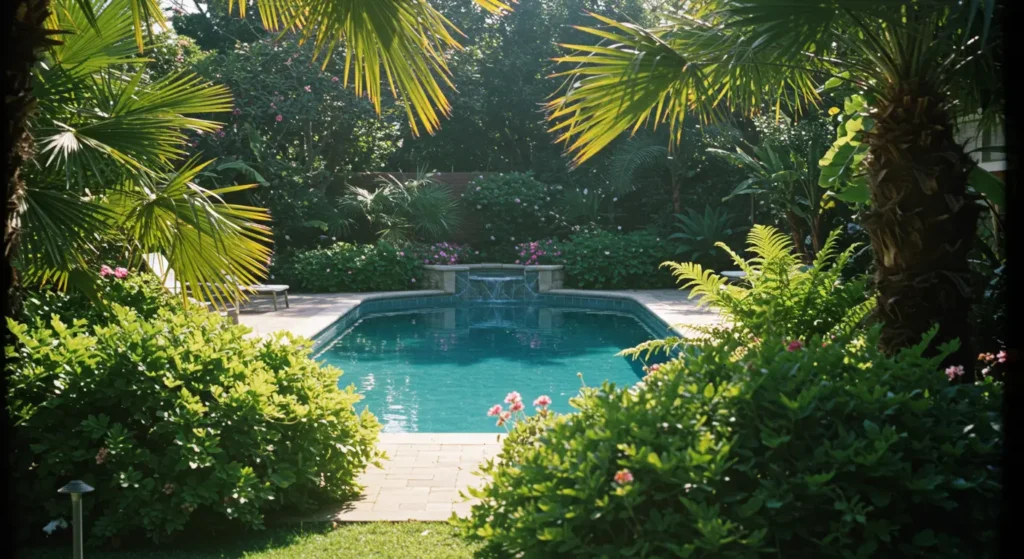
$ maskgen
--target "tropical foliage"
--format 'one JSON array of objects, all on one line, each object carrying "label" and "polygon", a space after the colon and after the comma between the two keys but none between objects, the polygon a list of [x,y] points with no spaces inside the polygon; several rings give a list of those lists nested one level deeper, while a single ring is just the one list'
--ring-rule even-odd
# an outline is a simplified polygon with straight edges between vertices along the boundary
[{"label": "tropical foliage", "polygon": [[232,109],[228,91],[187,73],[155,77],[147,73],[146,60],[135,56],[129,0],[114,0],[96,10],[94,27],[78,3],[61,0],[49,26],[67,34],[62,42],[48,48],[35,72],[35,95],[41,102],[31,129],[40,150],[26,171],[29,186],[23,206],[21,261],[23,281],[29,284],[54,283],[64,287],[70,282],[88,289],[95,274],[89,274],[100,241],[123,244],[127,258],[150,252],[163,252],[182,280],[201,298],[222,300],[238,290],[236,283],[224,281],[228,275],[250,284],[264,274],[269,259],[267,213],[257,208],[226,202],[224,196],[250,186],[200,187],[198,176],[210,163],[185,158],[188,133],[214,133],[221,125],[202,116]]},{"label": "tropical foliage", "polygon": [[283,334],[264,340],[249,337],[249,328],[232,325],[215,314],[167,297],[157,278],[128,275],[126,271],[100,278],[101,309],[80,295],[49,294],[47,300],[25,304],[33,316],[6,324],[13,335],[5,350],[11,430],[11,467],[18,472],[17,496],[22,525],[35,532],[49,521],[67,515],[67,499],[53,488],[77,478],[97,488],[85,501],[86,535],[95,543],[140,536],[165,542],[190,525],[236,524],[260,529],[269,510],[298,510],[357,495],[356,475],[381,456],[375,445],[379,424],[369,412],[357,413],[354,387],[338,388],[339,369],[323,367],[309,356],[309,342]]},{"label": "tropical foliage", "polygon": [[717,243],[728,243],[740,230],[734,223],[734,217],[719,207],[706,206],[703,214],[691,208],[684,213],[676,214],[676,231],[667,238],[676,240],[675,252],[689,261],[701,262],[706,267],[719,270],[728,263],[728,255],[719,247]]},{"label": "tropical foliage", "polygon": [[[991,25],[998,10],[992,2],[889,0],[865,3],[858,0],[829,0],[795,10],[788,4],[769,0],[714,0],[690,5],[685,13],[665,13],[662,25],[650,28],[594,15],[603,26],[582,29],[602,42],[597,45],[569,45],[573,53],[558,59],[573,66],[561,74],[567,79],[559,97],[548,103],[552,129],[580,164],[613,142],[621,132],[653,123],[667,124],[674,144],[681,142],[684,116],[711,123],[734,113],[753,114],[767,110],[800,114],[820,102],[820,86],[857,88],[867,102],[861,111],[876,120],[865,138],[872,210],[864,217],[876,258],[883,346],[892,351],[914,344],[936,321],[942,325],[936,343],[956,338],[968,340],[967,256],[979,211],[967,189],[967,179],[975,165],[954,138],[957,118],[982,112],[987,118],[1000,114],[1003,100],[996,61],[1001,48],[998,25]],[[969,347],[951,355],[950,360],[968,364]]]},{"label": "tropical foliage", "polygon": [[411,241],[438,241],[458,230],[462,220],[458,202],[447,185],[433,180],[430,174],[421,172],[417,177],[403,182],[391,176],[379,178],[377,187],[372,190],[351,186],[342,200],[343,207],[351,216],[358,216],[376,236],[392,242]]}]

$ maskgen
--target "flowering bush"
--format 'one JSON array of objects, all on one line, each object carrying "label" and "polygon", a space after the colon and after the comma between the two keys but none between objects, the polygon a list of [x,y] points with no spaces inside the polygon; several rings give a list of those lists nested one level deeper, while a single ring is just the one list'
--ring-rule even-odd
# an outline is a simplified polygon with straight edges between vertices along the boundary
[{"label": "flowering bush", "polygon": [[87,535],[95,542],[140,535],[163,541],[192,523],[232,522],[259,529],[267,511],[283,507],[306,509],[316,504],[357,496],[356,475],[380,456],[374,445],[380,425],[368,411],[358,415],[353,407],[361,398],[352,387],[338,389],[339,369],[321,366],[309,356],[309,342],[283,335],[264,341],[248,337],[249,328],[234,325],[201,308],[151,302],[160,299],[150,294],[151,279],[109,277],[105,293],[110,299],[143,301],[139,311],[113,302],[76,317],[81,308],[71,296],[55,295],[34,303],[34,311],[54,309],[57,319],[43,313],[23,322],[7,321],[11,336],[5,349],[11,434],[10,466],[18,481],[15,489],[24,526],[36,532],[55,519],[67,518],[68,498],[55,490],[72,479],[81,479],[97,489],[84,500]]},{"label": "flowering bush", "polygon": [[499,457],[481,468],[492,480],[471,494],[481,499],[461,524],[467,536],[486,541],[497,556],[578,557],[711,556],[734,557],[979,557],[993,554],[1001,485],[1000,385],[990,379],[976,384],[950,383],[939,366],[945,354],[925,357],[928,340],[891,358],[877,351],[878,328],[838,343],[822,344],[820,335],[793,349],[779,344],[743,354],[744,341],[730,339],[687,346],[679,358],[661,365],[633,389],[621,389],[607,383],[572,400],[576,413],[537,415],[519,422],[506,439]]},{"label": "flowering bush", "polygon": [[636,231],[627,233],[611,232],[595,229],[586,229],[572,235],[562,246],[567,287],[591,289],[643,289],[672,287],[674,283],[670,274],[659,268],[660,264],[674,255],[672,247],[657,233],[648,231]]},{"label": "flowering bush", "polygon": [[80,290],[70,290],[66,293],[49,290],[40,291],[26,290],[20,295],[23,302],[20,320],[24,321],[39,317],[57,316],[64,324],[71,324],[76,318],[85,320],[90,324],[105,324],[110,317],[110,306],[115,303],[132,308],[143,318],[152,319],[161,308],[178,307],[182,302],[181,298],[173,295],[162,286],[160,281],[154,274],[134,272],[122,267],[113,268],[103,264],[99,270],[101,279],[96,285],[95,297],[89,297]]},{"label": "flowering bush", "polygon": [[422,278],[422,267],[414,254],[383,241],[373,244],[358,245],[340,242],[328,247],[298,253],[291,261],[285,272],[285,280],[298,291],[315,292],[353,292],[409,290],[418,288],[418,283]]},{"label": "flowering bush", "polygon": [[542,241],[537,241],[520,243],[515,246],[517,258],[515,264],[534,265],[561,264],[563,261],[561,244],[556,240],[549,239]]},{"label": "flowering bush", "polygon": [[[519,392],[513,391],[507,395],[504,402],[510,406],[507,411],[503,409],[501,405],[497,404],[488,409],[487,415],[491,417],[497,417],[497,426],[505,426],[507,430],[511,430],[517,421],[527,421],[529,416],[525,410],[526,407]],[[548,407],[551,403],[551,398],[546,395],[542,395],[533,400],[533,405],[538,411],[538,415],[545,416],[549,413]]]},{"label": "flowering bush", "polygon": [[491,259],[510,262],[515,260],[512,248],[515,244],[531,239],[544,238],[555,232],[559,218],[553,201],[560,197],[562,190],[560,186],[546,185],[534,179],[531,174],[517,173],[506,173],[479,178],[471,182],[462,196],[464,209],[475,224],[475,245]]},{"label": "flowering bush", "polygon": [[425,265],[448,265],[465,264],[473,261],[479,253],[468,246],[454,243],[442,242],[430,244],[419,244],[411,246],[410,250],[417,261]]}]

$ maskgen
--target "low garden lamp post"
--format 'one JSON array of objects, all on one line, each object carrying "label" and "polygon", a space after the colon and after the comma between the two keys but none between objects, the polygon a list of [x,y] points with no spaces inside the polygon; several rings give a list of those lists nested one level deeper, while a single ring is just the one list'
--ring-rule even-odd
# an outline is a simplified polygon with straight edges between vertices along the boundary
[{"label": "low garden lamp post", "polygon": [[90,492],[94,490],[94,488],[80,480],[73,480],[57,491],[60,493],[71,495],[73,514],[73,559],[82,559],[83,555],[82,501],[82,494]]}]

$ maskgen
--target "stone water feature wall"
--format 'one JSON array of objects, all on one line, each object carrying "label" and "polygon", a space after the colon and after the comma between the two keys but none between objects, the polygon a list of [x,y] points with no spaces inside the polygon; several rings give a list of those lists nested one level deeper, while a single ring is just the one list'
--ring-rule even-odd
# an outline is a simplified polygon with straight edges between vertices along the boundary
[{"label": "stone water feature wall", "polygon": [[469,264],[467,265],[425,266],[425,287],[453,294],[460,299],[468,301],[493,302],[505,302],[529,300],[537,294],[563,288],[564,284],[564,268],[559,265],[543,265],[529,266],[506,264]]}]

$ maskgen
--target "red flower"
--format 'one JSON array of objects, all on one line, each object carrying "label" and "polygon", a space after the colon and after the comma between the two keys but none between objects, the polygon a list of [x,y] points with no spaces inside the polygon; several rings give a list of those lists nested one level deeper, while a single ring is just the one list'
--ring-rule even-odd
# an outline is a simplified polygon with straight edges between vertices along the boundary
[{"label": "red flower", "polygon": [[803,343],[798,340],[790,341],[786,347],[787,351],[791,352],[799,350],[803,348]]},{"label": "red flower", "polygon": [[283,116],[279,114],[278,114],[275,119],[277,122],[281,122],[283,120]]},{"label": "red flower", "polygon": [[633,482],[634,478],[631,472],[627,469],[624,469],[617,472],[614,476],[614,481],[620,485],[624,485]]}]

